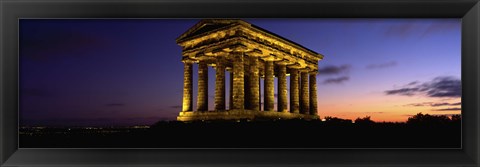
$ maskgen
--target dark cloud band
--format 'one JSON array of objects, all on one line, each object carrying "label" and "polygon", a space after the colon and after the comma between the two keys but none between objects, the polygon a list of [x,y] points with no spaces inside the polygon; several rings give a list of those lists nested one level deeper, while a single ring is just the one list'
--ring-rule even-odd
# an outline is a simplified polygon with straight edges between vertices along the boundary
[{"label": "dark cloud band", "polygon": [[461,80],[453,77],[441,76],[443,77],[435,77],[432,81],[426,82],[422,84],[418,84],[414,82],[412,82],[402,87],[402,88],[383,91],[387,95],[400,95],[407,96],[420,95],[424,95],[428,97],[449,98],[456,98],[461,97]]},{"label": "dark cloud band", "polygon": [[333,78],[329,78],[324,81],[323,84],[339,84],[349,80],[349,77],[347,76],[342,76],[344,77]]},{"label": "dark cloud band", "polygon": [[435,109],[431,111],[459,111],[462,109],[460,108],[443,108],[441,109]]},{"label": "dark cloud band", "polygon": [[413,103],[405,105],[406,106],[412,106],[416,107],[429,106],[433,107],[448,106],[456,106],[461,105],[461,102],[455,103],[439,103],[429,102],[425,102],[423,103]]},{"label": "dark cloud band", "polygon": [[384,68],[393,67],[397,65],[397,62],[393,61],[384,63],[376,64],[371,64],[366,66],[367,69],[382,69]]},{"label": "dark cloud band", "polygon": [[351,67],[351,65],[345,64],[346,65],[336,66],[332,65],[326,66],[322,68],[319,69],[318,72],[319,75],[334,75],[344,73],[348,71]]}]

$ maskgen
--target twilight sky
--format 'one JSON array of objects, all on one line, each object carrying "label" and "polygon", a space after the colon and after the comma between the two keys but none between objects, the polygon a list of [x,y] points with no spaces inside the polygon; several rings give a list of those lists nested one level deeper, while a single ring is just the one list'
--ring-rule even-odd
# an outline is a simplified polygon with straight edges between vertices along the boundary
[{"label": "twilight sky", "polygon": [[[196,23],[199,19],[78,19],[74,20],[22,19],[20,23],[20,125],[56,125],[79,126],[134,125],[151,124],[160,120],[174,120],[181,108],[183,81],[183,65],[181,61],[181,48],[175,43],[175,39]],[[394,121],[403,122],[410,116],[420,112],[432,114],[460,114],[461,92],[461,54],[460,19],[247,19],[246,21],[268,30],[324,55],[325,59],[319,62],[318,91],[318,110],[320,117],[331,116],[348,119],[369,116],[375,121]],[[209,109],[213,109],[215,71],[209,66]],[[194,65],[194,110],[196,107],[197,71]]]}]

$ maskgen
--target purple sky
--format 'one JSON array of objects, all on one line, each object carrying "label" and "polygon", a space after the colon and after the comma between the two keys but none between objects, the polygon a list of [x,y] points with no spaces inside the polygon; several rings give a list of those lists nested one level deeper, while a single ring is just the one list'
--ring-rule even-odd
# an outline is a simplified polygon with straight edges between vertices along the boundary
[{"label": "purple sky", "polygon": [[[181,108],[183,80],[183,65],[181,61],[181,48],[175,43],[175,39],[196,23],[199,19],[181,19],[177,20],[161,19],[79,19],[73,20],[21,19],[20,27],[20,125],[47,125],[94,126],[151,124],[159,120],[174,120]],[[408,116],[421,112],[435,114],[453,114],[460,113],[459,106],[454,104],[460,102],[460,74],[461,66],[460,19],[247,19],[247,21],[284,37],[324,55],[325,59],[319,62],[320,74],[317,78],[318,90],[318,109],[320,117],[333,116],[352,119],[369,115],[376,121],[405,121]],[[214,79],[214,70],[209,68],[210,109],[213,109]],[[195,65],[194,70],[194,81],[197,77]],[[194,100],[197,86],[194,82]]]}]

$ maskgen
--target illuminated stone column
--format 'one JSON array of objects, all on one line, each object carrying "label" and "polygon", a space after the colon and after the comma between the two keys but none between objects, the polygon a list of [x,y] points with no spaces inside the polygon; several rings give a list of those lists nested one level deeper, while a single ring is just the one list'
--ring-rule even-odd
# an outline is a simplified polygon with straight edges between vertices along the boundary
[{"label": "illuminated stone column", "polygon": [[273,61],[265,61],[265,71],[264,90],[264,110],[267,111],[273,111],[274,109],[274,68]]},{"label": "illuminated stone column", "polygon": [[310,115],[317,115],[317,93],[316,76],[316,72],[311,72],[309,75],[309,87],[310,107],[309,105],[310,110],[310,112],[309,110]]},{"label": "illuminated stone column", "polygon": [[193,69],[193,63],[189,61],[184,61],[184,77],[183,96],[182,111],[193,111],[193,87],[192,77]]},{"label": "illuminated stone column", "polygon": [[286,69],[286,65],[284,64],[278,64],[278,97],[278,112],[288,112],[287,107],[287,88]]},{"label": "illuminated stone column", "polygon": [[216,69],[216,74],[215,93],[215,109],[216,111],[220,111],[225,110],[225,66],[223,61],[220,57],[217,61],[215,69]]},{"label": "illuminated stone column", "polygon": [[293,113],[299,113],[299,75],[299,71],[296,69],[291,69],[290,76],[290,112]]},{"label": "illuminated stone column", "polygon": [[260,88],[258,82],[259,84],[259,75],[258,62],[258,58],[256,57],[249,57],[250,59],[250,65],[248,70],[250,71],[249,80],[249,91],[250,89],[249,98],[249,108],[247,109],[254,110],[259,110],[260,104],[259,100],[260,96]]},{"label": "illuminated stone column", "polygon": [[245,55],[244,58],[244,104],[245,109],[249,110],[250,108],[251,110],[251,88],[250,81],[251,77],[250,64],[250,57],[249,57]]},{"label": "illuminated stone column", "polygon": [[308,73],[307,71],[302,71],[300,72],[301,78],[300,87],[300,113],[304,114],[308,114],[309,112],[309,86],[308,82],[309,78]]},{"label": "illuminated stone column", "polygon": [[233,52],[233,77],[234,75],[233,82],[233,93],[232,91],[233,97],[233,109],[238,109],[243,110],[244,108],[244,56],[242,52]]},{"label": "illuminated stone column", "polygon": [[206,62],[205,61],[201,61],[199,62],[198,71],[198,85],[197,104],[197,111],[208,111],[208,66]]}]

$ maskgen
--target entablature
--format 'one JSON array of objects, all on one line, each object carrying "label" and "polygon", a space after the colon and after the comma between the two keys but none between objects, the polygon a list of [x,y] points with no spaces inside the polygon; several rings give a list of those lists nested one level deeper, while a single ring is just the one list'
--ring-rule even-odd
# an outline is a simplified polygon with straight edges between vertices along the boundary
[{"label": "entablature", "polygon": [[[314,52],[276,35],[270,33],[243,21],[220,20],[206,21],[203,20],[177,39],[177,43],[182,47],[183,56],[188,57],[193,60],[204,60],[221,57],[229,59],[232,52],[241,52],[246,55],[258,57],[264,61],[284,62],[290,68],[299,68],[318,69],[318,61],[323,59],[323,55]],[[207,23],[211,24],[223,24],[210,31],[201,31],[201,33],[197,33],[194,31],[200,31],[202,25]]]}]

